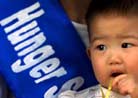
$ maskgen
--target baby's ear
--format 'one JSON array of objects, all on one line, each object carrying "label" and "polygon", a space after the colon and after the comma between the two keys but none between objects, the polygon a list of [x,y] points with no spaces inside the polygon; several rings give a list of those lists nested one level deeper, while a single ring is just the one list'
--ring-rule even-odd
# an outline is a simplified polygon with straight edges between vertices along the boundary
[{"label": "baby's ear", "polygon": [[90,60],[91,57],[90,48],[89,46],[86,50],[87,55]]}]

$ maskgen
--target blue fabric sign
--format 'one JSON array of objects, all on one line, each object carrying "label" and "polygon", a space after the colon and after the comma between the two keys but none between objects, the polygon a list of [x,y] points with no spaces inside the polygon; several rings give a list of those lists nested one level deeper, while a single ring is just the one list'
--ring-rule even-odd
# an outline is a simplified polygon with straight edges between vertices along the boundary
[{"label": "blue fabric sign", "polygon": [[57,98],[57,95],[63,91],[69,89],[76,90],[80,90],[88,87],[95,84],[96,81],[91,71],[91,66],[90,62],[87,57],[85,52],[85,48],[82,42],[67,16],[58,0],[0,0],[0,46],[0,70],[16,97],[17,98]]}]

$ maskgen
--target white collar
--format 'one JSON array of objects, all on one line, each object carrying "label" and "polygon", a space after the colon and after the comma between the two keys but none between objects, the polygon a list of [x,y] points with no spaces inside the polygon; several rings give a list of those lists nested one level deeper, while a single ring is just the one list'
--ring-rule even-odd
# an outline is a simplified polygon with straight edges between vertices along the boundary
[{"label": "white collar", "polygon": [[[90,93],[88,97],[86,98],[103,98],[99,96],[102,96],[99,84],[98,87],[94,87],[96,88],[95,91],[92,87],[89,91],[89,93]],[[118,93],[111,91],[110,96],[109,98],[131,98],[129,95],[125,96],[121,95]],[[105,95],[108,90],[106,88],[102,87],[102,89],[104,93]]]}]

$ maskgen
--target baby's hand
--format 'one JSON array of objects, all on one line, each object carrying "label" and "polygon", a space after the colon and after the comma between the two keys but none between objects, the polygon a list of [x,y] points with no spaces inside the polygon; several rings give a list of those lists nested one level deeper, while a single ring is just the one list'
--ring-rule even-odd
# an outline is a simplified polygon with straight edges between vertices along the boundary
[{"label": "baby's hand", "polygon": [[115,78],[113,81],[112,88],[113,86],[113,90],[115,90],[119,92],[120,94],[125,95],[129,94],[131,97],[132,98],[138,98],[138,80],[137,83],[133,77],[126,74],[121,74],[123,75],[120,75],[116,77]]}]

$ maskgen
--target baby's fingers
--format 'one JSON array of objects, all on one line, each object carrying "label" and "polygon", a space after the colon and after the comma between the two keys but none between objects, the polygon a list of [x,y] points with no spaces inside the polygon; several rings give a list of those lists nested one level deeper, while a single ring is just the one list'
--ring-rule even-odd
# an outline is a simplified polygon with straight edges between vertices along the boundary
[{"label": "baby's fingers", "polygon": [[119,93],[123,95],[127,95],[128,93],[128,91],[129,87],[128,89],[129,85],[126,79],[125,78],[123,79],[122,80],[118,82],[118,89]]},{"label": "baby's fingers", "polygon": [[121,74],[123,75],[120,75],[114,78],[112,84],[113,89],[115,86],[115,89],[118,85],[120,81],[126,81],[124,80],[128,77],[127,76],[126,74]]},{"label": "baby's fingers", "polygon": [[127,79],[127,75],[125,74],[124,74],[117,76],[113,81],[112,86],[113,90],[114,90],[124,95],[128,94],[127,90],[126,89],[127,81],[126,83]]}]

